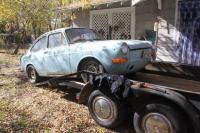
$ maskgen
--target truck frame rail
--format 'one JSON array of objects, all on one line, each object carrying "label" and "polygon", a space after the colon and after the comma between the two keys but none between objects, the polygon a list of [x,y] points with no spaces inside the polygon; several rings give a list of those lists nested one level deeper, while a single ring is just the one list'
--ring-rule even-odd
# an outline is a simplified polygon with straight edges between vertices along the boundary
[{"label": "truck frame rail", "polygon": [[[124,76],[120,75],[115,75],[103,73],[98,74],[86,71],[82,71],[80,72],[74,73],[66,75],[60,77],[56,77],[40,83],[34,84],[37,86],[45,85],[52,86],[65,86],[81,90],[76,94],[76,99],[81,103],[88,103],[88,107],[91,114],[93,118],[96,122],[102,126],[110,128],[116,127],[123,119],[119,116],[123,114],[116,115],[113,119],[109,120],[105,119],[99,119],[99,115],[106,112],[103,111],[105,107],[103,106],[110,106],[111,112],[118,110],[117,112],[123,112],[117,106],[122,106],[129,105],[132,111],[135,110],[134,114],[134,123],[138,123],[136,115],[139,109],[143,108],[149,104],[160,105],[161,102],[163,107],[168,106],[175,112],[179,111],[180,114],[184,114],[186,120],[190,121],[190,127],[187,128],[192,128],[192,132],[199,133],[200,129],[200,96],[199,94],[183,90],[176,88],[158,85],[137,81],[128,79]],[[88,82],[83,82],[79,79],[73,76],[81,76],[85,78],[86,77]],[[177,118],[173,121],[176,121],[178,126],[181,126],[180,121],[181,118]],[[137,124],[134,125],[136,132],[141,132],[142,129],[138,128]],[[100,105],[103,101],[102,96],[106,99],[111,102],[104,102],[105,105]],[[98,113],[99,109],[95,114],[95,108],[101,108],[102,113]],[[93,101],[96,98],[100,98],[99,103],[97,99],[96,101],[98,104],[97,106]],[[198,97],[197,100],[191,99],[192,96]],[[182,130],[177,130],[178,133],[182,133]],[[98,107],[93,107],[93,105],[96,106]],[[163,103],[160,101],[165,101]],[[154,109],[157,110],[158,108]],[[101,95],[101,97],[98,96]]]}]

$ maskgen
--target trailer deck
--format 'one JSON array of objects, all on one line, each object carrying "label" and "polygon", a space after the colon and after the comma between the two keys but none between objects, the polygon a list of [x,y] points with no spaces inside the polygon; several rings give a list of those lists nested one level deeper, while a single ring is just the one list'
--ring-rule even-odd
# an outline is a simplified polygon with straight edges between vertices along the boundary
[{"label": "trailer deck", "polygon": [[133,75],[129,75],[128,77],[134,80],[141,81],[141,82],[145,82],[157,85],[166,86],[173,90],[186,92],[188,93],[199,94],[200,96],[200,81],[191,80],[177,77],[173,77],[164,75],[153,74],[141,72],[139,72]]},{"label": "trailer deck", "polygon": [[[172,90],[189,93],[196,94],[200,95],[200,81],[198,81],[187,79],[182,78],[177,76],[178,77],[175,77],[163,75],[154,74],[142,72],[139,72],[133,75],[129,75],[127,76],[128,78],[137,82],[143,82],[151,84],[155,86],[161,86],[165,88],[165,87]],[[54,86],[66,86],[74,88],[81,90],[85,85],[85,83],[82,83],[79,79],[72,77],[74,76],[79,74],[79,75],[84,73],[89,74],[93,74],[91,73],[86,71],[82,71],[80,72],[71,74],[59,77],[53,78],[49,80],[40,83],[34,84],[37,86],[45,85]]]}]

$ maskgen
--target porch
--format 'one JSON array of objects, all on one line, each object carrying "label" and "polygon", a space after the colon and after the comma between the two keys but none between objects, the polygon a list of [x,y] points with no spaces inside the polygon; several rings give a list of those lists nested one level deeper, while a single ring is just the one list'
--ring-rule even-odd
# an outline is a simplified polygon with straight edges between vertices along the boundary
[{"label": "porch", "polygon": [[[196,29],[200,29],[198,20],[200,6],[200,2],[195,0],[186,1],[184,0],[143,0],[118,0],[112,1],[106,0],[101,3],[93,3],[89,9],[83,9],[79,6],[72,6],[67,8],[77,17],[73,21],[71,27],[88,27],[95,30],[101,34],[104,39],[139,39],[152,41],[157,51],[157,55],[156,62],[167,62],[190,65],[195,66],[200,66],[200,56],[198,40],[198,36],[196,33],[200,30],[194,30],[194,27],[199,27]],[[197,8],[193,8],[195,4]],[[183,19],[185,18],[192,18],[190,19]],[[191,17],[190,14],[194,14]],[[195,23],[196,26],[192,25]]]}]

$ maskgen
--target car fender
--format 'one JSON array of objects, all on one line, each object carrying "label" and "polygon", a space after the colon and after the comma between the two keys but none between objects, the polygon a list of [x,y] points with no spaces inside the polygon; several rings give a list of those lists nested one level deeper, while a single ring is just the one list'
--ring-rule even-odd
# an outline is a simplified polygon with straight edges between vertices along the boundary
[{"label": "car fender", "polygon": [[106,72],[110,72],[112,69],[111,65],[112,67],[113,63],[112,65],[112,59],[116,57],[122,57],[125,55],[121,55],[119,52],[119,48],[118,50],[116,49],[112,50],[114,49],[103,48],[105,49],[96,49],[95,51],[91,51],[89,54],[85,55],[81,58],[80,59],[78,62],[77,66],[77,70],[80,70],[78,69],[80,65],[82,62],[83,61],[89,59],[93,59],[99,62],[103,67],[106,71]]},{"label": "car fender", "polygon": [[47,76],[47,74],[45,73],[40,72],[34,63],[30,61],[26,62],[27,63],[23,66],[26,66],[24,68],[24,72],[27,72],[27,69],[29,65],[32,65],[35,69],[39,76]]},{"label": "car fender", "polygon": [[90,54],[92,55],[86,55],[79,60],[77,66],[77,71],[79,71],[82,63],[87,60],[94,60],[99,62],[107,72],[107,69],[105,61],[100,58],[97,57],[97,56]]},{"label": "car fender", "polygon": [[106,71],[107,72],[109,73],[112,72],[113,67],[111,66],[113,66],[112,59],[114,58],[123,57],[127,57],[127,55],[123,55],[119,50],[120,50],[120,48],[116,48],[116,47],[111,48],[107,47],[109,48],[94,49],[96,50],[92,51],[92,55],[91,53],[92,57],[93,57],[101,63]]}]

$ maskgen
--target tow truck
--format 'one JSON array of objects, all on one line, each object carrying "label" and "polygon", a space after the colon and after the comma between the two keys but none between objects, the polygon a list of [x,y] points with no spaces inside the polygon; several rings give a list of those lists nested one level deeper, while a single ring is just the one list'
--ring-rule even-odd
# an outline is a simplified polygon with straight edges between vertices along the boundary
[{"label": "tow truck", "polygon": [[[58,86],[74,88],[78,89],[80,91],[76,94],[76,98],[80,104],[82,103],[86,103],[88,107],[90,113],[93,119],[100,125],[104,127],[112,129],[117,127],[129,118],[133,119],[134,130],[138,133],[200,133],[200,92],[194,92],[178,88],[175,88],[142,82],[129,79],[124,76],[120,75],[115,75],[103,73],[98,74],[86,71],[81,71],[79,72],[70,74],[59,77],[53,78],[43,82],[35,84],[37,86],[46,85],[55,87]],[[73,78],[77,76],[82,77],[82,80],[75,78]]]}]

